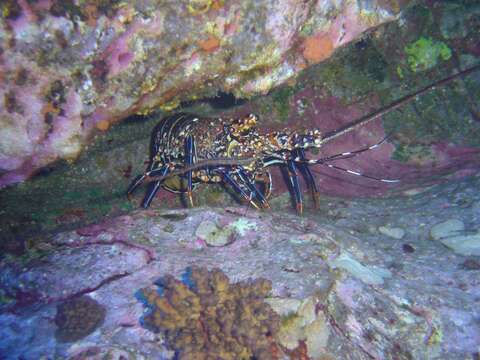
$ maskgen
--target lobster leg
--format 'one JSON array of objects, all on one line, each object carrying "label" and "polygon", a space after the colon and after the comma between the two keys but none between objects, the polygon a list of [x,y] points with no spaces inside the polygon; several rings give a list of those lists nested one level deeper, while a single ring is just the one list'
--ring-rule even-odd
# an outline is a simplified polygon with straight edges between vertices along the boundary
[{"label": "lobster leg", "polygon": [[[148,208],[159,189],[161,185],[161,181],[154,181],[148,185],[147,191],[145,196],[142,202],[142,208]],[[147,172],[143,176],[144,178],[149,177],[161,176],[160,177],[167,175],[169,171],[169,167],[165,165],[161,167]]]},{"label": "lobster leg", "polygon": [[233,189],[249,202],[253,206],[257,209],[259,209],[259,207],[253,200],[251,195],[249,196],[244,190],[238,182],[233,178],[229,172],[223,171],[219,171],[224,181],[231,185]]},{"label": "lobster leg", "polygon": [[303,200],[298,179],[298,172],[294,160],[287,160],[287,173],[294,198],[297,213],[301,215],[303,212]]},{"label": "lobster leg", "polygon": [[[306,163],[297,163],[296,165],[299,169],[304,177],[307,184],[311,191],[315,210],[318,208],[319,200],[319,192],[314,178],[311,171]],[[295,154],[295,159],[299,159],[302,161],[306,161],[305,150],[302,148],[298,148]]]},{"label": "lobster leg", "polygon": [[255,177],[255,182],[257,183],[261,183],[263,188],[263,195],[267,200],[270,196],[272,191],[272,182],[271,175],[269,171],[265,171]]},{"label": "lobster leg", "polygon": [[[193,136],[190,135],[186,137],[185,142],[185,164],[187,167],[191,165],[193,165],[194,161],[195,147],[195,143],[193,137]],[[192,171],[187,171],[185,175],[187,179],[187,195],[189,202],[190,206],[193,207],[193,203],[192,190],[193,187],[192,182]]]},{"label": "lobster leg", "polygon": [[248,188],[250,192],[252,197],[256,198],[261,204],[263,208],[270,208],[270,207],[266,199],[262,193],[256,187],[253,181],[251,181],[243,168],[239,168],[237,174],[238,172],[239,177],[247,188]]},{"label": "lobster leg", "polygon": [[143,175],[139,175],[132,181],[127,190],[127,197],[130,197],[131,195],[138,186],[142,184],[146,177],[147,177],[146,174],[141,174]]},{"label": "lobster leg", "polygon": [[129,196],[134,192],[137,187],[141,185],[148,176],[150,176],[151,170],[155,168],[159,169],[157,167],[159,163],[157,162],[152,162],[148,167],[146,172],[142,175],[138,175],[130,184],[127,190],[127,197],[131,197]]},{"label": "lobster leg", "polygon": [[142,202],[141,206],[146,209],[149,207],[153,199],[157,193],[161,185],[161,181],[155,181],[148,184],[147,191],[145,196]]}]

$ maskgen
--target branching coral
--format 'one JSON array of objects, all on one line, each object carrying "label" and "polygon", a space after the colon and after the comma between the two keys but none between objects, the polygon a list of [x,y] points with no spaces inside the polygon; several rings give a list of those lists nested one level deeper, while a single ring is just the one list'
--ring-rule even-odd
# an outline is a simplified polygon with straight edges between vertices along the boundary
[{"label": "branching coral", "polygon": [[155,331],[164,331],[167,345],[174,350],[180,359],[273,359],[281,350],[274,341],[279,328],[280,318],[264,300],[271,289],[271,284],[268,280],[260,279],[253,281],[230,284],[228,277],[219,269],[210,270],[194,267],[187,269],[181,282],[169,274],[156,282],[159,290],[143,289],[138,294],[149,310],[142,319],[144,326]]}]

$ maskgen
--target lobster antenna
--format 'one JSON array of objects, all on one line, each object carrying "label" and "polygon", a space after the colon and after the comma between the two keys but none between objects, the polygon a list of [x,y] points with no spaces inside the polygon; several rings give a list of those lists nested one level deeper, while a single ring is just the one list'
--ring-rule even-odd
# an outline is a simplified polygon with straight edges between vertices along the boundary
[{"label": "lobster antenna", "polygon": [[154,181],[162,181],[168,178],[176,176],[182,175],[187,172],[210,166],[235,166],[248,165],[257,158],[251,157],[249,158],[243,158],[239,159],[231,158],[220,158],[203,160],[177,170],[175,170],[163,176],[145,176],[146,183]]},{"label": "lobster antenna", "polygon": [[411,101],[418,96],[422,95],[435,88],[449,83],[457,78],[465,76],[480,69],[480,64],[479,64],[472,67],[432,83],[413,93],[405,96],[395,101],[388,105],[362,117],[355,121],[331,132],[326,133],[324,138],[321,140],[322,144],[330,141],[354,130],[398,108]]},{"label": "lobster antenna", "polygon": [[[324,166],[338,170],[340,170],[349,174],[358,176],[386,183],[397,183],[401,181],[400,179],[387,179],[375,177],[367,174],[365,174],[345,168],[331,164],[324,163],[320,163],[318,164]],[[315,173],[319,173],[318,171],[314,171]]]}]

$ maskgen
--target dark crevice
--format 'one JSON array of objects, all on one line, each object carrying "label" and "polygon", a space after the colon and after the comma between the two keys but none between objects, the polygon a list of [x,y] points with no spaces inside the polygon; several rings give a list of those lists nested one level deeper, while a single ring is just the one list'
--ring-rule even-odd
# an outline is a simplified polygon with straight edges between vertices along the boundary
[{"label": "dark crevice", "polygon": [[184,109],[200,104],[205,103],[210,105],[214,109],[224,110],[232,108],[241,105],[245,104],[247,100],[240,98],[236,98],[234,94],[221,91],[219,91],[215,96],[211,97],[204,98],[197,100],[193,100],[181,102],[180,108]]}]

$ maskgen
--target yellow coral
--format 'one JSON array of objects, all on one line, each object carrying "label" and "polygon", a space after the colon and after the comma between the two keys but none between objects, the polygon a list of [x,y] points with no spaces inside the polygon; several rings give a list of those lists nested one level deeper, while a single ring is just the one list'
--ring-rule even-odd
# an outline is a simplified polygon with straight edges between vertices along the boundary
[{"label": "yellow coral", "polygon": [[152,290],[142,290],[143,297],[151,311],[144,318],[144,323],[155,331],[164,331],[168,346],[174,349],[180,359],[224,359],[277,358],[271,354],[279,354],[281,351],[275,340],[280,324],[280,318],[264,300],[271,290],[271,283],[264,279],[234,284],[230,284],[227,276],[219,269],[210,270],[194,267],[188,273],[188,280],[184,283],[168,276],[161,279],[162,295]]}]

